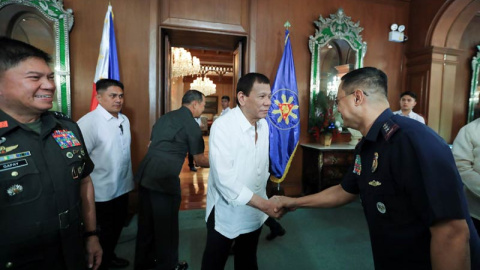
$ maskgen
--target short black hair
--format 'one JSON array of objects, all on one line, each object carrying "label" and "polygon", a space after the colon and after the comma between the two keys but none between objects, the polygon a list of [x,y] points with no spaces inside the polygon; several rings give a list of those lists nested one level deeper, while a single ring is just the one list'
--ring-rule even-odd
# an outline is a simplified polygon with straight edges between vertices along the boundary
[{"label": "short black hair", "polygon": [[[237,86],[236,93],[243,92],[248,97],[250,93],[253,86],[255,82],[262,84],[270,84],[270,80],[264,75],[259,73],[248,73],[240,78],[237,84]],[[237,100],[237,104],[240,105],[238,99]]]},{"label": "short black hair", "polygon": [[417,100],[417,96],[414,92],[410,91],[406,91],[402,93],[401,92],[400,99],[404,96],[407,95],[412,97],[415,101]]},{"label": "short black hair", "polygon": [[4,72],[16,66],[21,62],[29,58],[38,58],[44,60],[48,65],[51,61],[51,56],[45,52],[31,45],[21,41],[13,39],[4,36],[0,36],[0,76],[2,76]]},{"label": "short black hair", "polygon": [[188,90],[184,95],[182,99],[182,105],[186,105],[190,104],[194,101],[202,102],[204,95],[203,93],[197,90],[191,89],[193,90]]},{"label": "short black hair", "polygon": [[105,91],[111,86],[115,86],[119,87],[123,90],[124,90],[124,86],[120,81],[112,79],[101,79],[96,82],[96,89],[97,93],[101,93]]},{"label": "short black hair", "polygon": [[382,94],[387,98],[388,86],[388,79],[386,74],[382,71],[376,68],[372,67],[365,67],[358,69],[354,70],[344,75],[341,79],[343,83],[342,87],[347,95],[352,93],[357,87],[363,89],[367,94],[374,93],[378,93]]},{"label": "short black hair", "polygon": [[224,99],[228,101],[229,102],[230,101],[230,97],[225,95],[223,96],[222,96],[221,100],[225,100]]}]

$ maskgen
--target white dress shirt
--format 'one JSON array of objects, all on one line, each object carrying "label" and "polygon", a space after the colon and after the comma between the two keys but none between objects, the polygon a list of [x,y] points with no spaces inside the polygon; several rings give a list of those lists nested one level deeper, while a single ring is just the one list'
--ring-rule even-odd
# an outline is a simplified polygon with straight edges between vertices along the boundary
[{"label": "white dress shirt", "polygon": [[418,114],[414,112],[413,113],[413,109],[407,116],[403,115],[401,110],[397,111],[395,111],[394,114],[400,115],[411,118],[412,119],[416,120],[424,124],[425,124],[425,121],[423,117]]},{"label": "white dress shirt", "polygon": [[117,119],[113,116],[100,105],[93,111],[84,116],[77,122],[82,132],[88,153],[95,165],[93,172],[90,175],[92,179],[95,191],[95,202],[102,202],[108,201],[118,197],[134,189],[131,159],[131,153],[130,149],[131,141],[130,126],[128,118],[119,112]]},{"label": "white dress shirt", "polygon": [[220,115],[221,116],[225,115],[225,114],[231,110],[230,106],[229,108],[228,106],[227,108],[223,109]]},{"label": "white dress shirt", "polygon": [[250,124],[238,106],[227,114],[217,119],[212,126],[209,139],[209,149],[210,171],[208,181],[206,220],[215,206],[215,230],[227,238],[233,239],[239,235],[254,231],[261,227],[268,216],[256,208],[246,205],[251,199],[254,194],[266,199],[266,186],[269,176],[269,152],[269,129],[265,118],[256,122],[258,135],[257,142],[255,142],[255,127]]},{"label": "white dress shirt", "polygon": [[464,184],[464,188],[469,210],[471,216],[480,221],[480,118],[472,122],[461,128],[453,143],[453,147],[452,149],[456,164],[463,182]]}]

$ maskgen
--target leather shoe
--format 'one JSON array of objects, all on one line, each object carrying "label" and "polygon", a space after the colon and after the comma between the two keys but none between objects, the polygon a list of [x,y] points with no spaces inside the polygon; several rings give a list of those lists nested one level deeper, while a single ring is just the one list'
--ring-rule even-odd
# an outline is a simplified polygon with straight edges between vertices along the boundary
[{"label": "leather shoe", "polygon": [[198,170],[194,167],[196,166],[192,166],[191,168],[190,166],[190,171],[196,172]]},{"label": "leather shoe", "polygon": [[270,241],[274,239],[278,236],[282,236],[285,235],[286,231],[284,228],[281,228],[277,230],[273,230],[266,236],[266,240]]},{"label": "leather shoe", "polygon": [[124,268],[128,266],[130,264],[128,260],[122,258],[116,257],[111,260],[110,265],[111,268]]},{"label": "leather shoe", "polygon": [[172,269],[175,270],[187,270],[188,268],[188,263],[185,261],[181,261],[177,263],[177,265]]}]

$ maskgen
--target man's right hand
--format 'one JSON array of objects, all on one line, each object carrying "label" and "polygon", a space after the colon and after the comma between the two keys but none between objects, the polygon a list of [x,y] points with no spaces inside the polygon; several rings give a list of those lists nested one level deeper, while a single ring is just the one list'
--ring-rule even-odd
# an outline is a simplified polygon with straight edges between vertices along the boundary
[{"label": "man's right hand", "polygon": [[284,213],[283,209],[278,211],[275,211],[276,208],[281,209],[280,205],[278,204],[278,200],[272,199],[267,200],[255,194],[254,194],[252,198],[248,203],[247,205],[251,206],[260,210],[265,213],[271,217],[276,218],[280,218],[282,217]]},{"label": "man's right hand", "polygon": [[272,199],[278,202],[277,203],[278,208],[275,208],[274,211],[277,212],[282,210],[285,211],[285,210],[290,211],[295,211],[297,208],[295,201],[297,199],[293,198],[284,196],[274,196],[270,199]]},{"label": "man's right hand", "polygon": [[267,209],[267,211],[264,211],[265,213],[271,217],[279,219],[280,218],[286,213],[285,209],[282,207],[279,200],[275,198],[275,196],[266,201],[268,206]]}]

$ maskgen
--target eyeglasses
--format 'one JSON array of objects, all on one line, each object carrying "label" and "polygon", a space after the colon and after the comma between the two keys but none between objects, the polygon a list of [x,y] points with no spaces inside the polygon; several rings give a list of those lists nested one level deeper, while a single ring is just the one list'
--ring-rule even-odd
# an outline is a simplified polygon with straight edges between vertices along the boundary
[{"label": "eyeglasses", "polygon": [[[339,106],[338,105],[341,99],[345,98],[346,97],[355,93],[355,91],[351,93],[340,98],[336,98],[334,101],[335,106]],[[364,91],[361,92],[366,96],[370,96]]]},{"label": "eyeglasses", "polygon": [[335,98],[334,102],[335,106],[339,106],[338,105],[341,99],[345,98],[346,97],[355,93],[356,92],[353,92],[340,98],[336,97],[338,98]]}]

